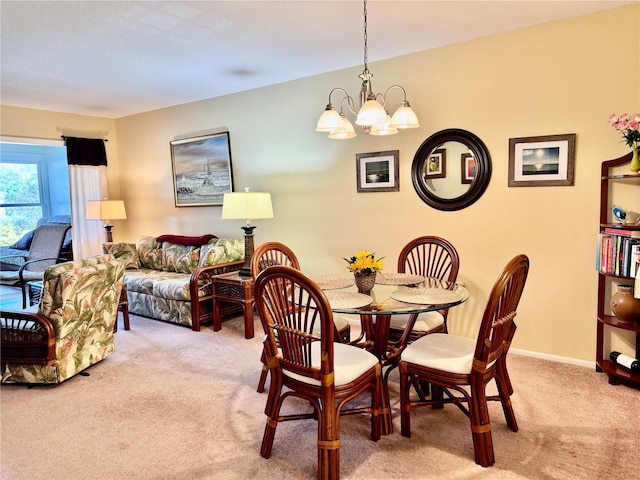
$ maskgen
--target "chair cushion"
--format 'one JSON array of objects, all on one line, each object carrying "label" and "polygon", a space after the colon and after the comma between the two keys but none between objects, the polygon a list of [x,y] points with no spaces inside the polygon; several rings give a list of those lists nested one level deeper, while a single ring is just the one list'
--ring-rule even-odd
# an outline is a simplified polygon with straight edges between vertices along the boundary
[{"label": "chair cushion", "polygon": [[44,276],[44,271],[30,271],[25,269],[24,271],[23,269],[23,277],[24,281],[28,282],[31,281],[38,281],[43,280]]},{"label": "chair cushion", "polygon": [[219,246],[215,244],[208,244],[200,247],[200,253],[199,262],[198,266],[202,267],[226,263],[227,259],[225,250],[223,246]]},{"label": "chair cushion", "polygon": [[163,260],[162,256],[163,252],[161,245],[156,241],[155,237],[147,236],[146,235],[140,237],[136,243],[136,250],[137,250],[141,267],[144,268],[162,271],[163,269]]},{"label": "chair cushion", "polygon": [[401,360],[414,364],[451,373],[466,374],[470,374],[477,340],[464,337],[440,333],[435,333],[423,337],[410,344],[401,354]]},{"label": "chair cushion", "polygon": [[35,232],[35,230],[31,230],[26,233],[18,240],[13,244],[7,247],[10,248],[20,250],[28,251]]},{"label": "chair cushion", "polygon": [[185,301],[190,301],[189,277],[183,274],[178,277],[161,279],[156,279],[153,284],[153,291],[152,293],[154,297],[172,300]]},{"label": "chair cushion", "polygon": [[[350,383],[373,367],[378,363],[378,359],[371,353],[361,348],[350,345],[338,343],[334,343],[334,362],[335,386],[338,387]],[[320,341],[312,343],[312,366],[320,368]],[[313,379],[283,370],[284,375],[309,384],[319,386],[320,382]]]},{"label": "chair cushion", "polygon": [[140,269],[140,262],[136,248],[136,245],[132,243],[125,243],[121,242],[119,243],[107,243],[103,244],[103,251],[114,256],[118,260],[125,264],[125,269]]},{"label": "chair cushion", "polygon": [[199,266],[206,266],[217,265],[223,263],[231,262],[244,259],[244,239],[218,239],[200,247],[200,255]]},{"label": "chair cushion", "polygon": [[163,258],[163,270],[170,272],[174,272],[186,274],[191,274],[198,266],[198,262],[200,255],[200,247],[196,247],[170,243],[168,242],[162,242]]},{"label": "chair cushion", "polygon": [[[414,331],[424,332],[428,332],[444,324],[444,317],[440,312],[434,311],[419,314],[413,328]],[[399,314],[391,316],[390,327],[395,330],[404,330],[411,314]]]}]

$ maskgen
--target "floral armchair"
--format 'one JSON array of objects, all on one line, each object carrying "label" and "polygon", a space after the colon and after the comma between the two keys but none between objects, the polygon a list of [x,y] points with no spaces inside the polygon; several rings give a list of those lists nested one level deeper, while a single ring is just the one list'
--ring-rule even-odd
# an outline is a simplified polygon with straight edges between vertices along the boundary
[{"label": "floral armchair", "polygon": [[102,255],[75,262],[66,262],[49,267],[45,272],[41,300],[36,314],[26,311],[14,312],[0,311],[1,333],[1,383],[60,383],[110,355],[114,350],[113,330],[117,315],[118,299],[122,288],[125,265],[110,255]]}]

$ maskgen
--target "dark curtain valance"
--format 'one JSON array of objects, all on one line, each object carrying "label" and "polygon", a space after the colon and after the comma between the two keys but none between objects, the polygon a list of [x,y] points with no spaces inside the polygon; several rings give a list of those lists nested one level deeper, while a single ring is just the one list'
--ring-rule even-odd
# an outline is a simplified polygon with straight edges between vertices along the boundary
[{"label": "dark curtain valance", "polygon": [[92,139],[71,137],[63,136],[67,150],[68,165],[97,166],[107,166],[106,150],[103,139]]}]

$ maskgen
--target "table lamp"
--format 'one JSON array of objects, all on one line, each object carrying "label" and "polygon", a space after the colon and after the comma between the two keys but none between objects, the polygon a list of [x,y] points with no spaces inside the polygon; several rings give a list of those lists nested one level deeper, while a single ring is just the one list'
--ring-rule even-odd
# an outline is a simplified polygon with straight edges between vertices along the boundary
[{"label": "table lamp", "polygon": [[242,227],[245,233],[245,256],[244,263],[239,272],[240,276],[247,277],[251,277],[251,260],[254,250],[254,244],[253,231],[256,227],[250,223],[252,219],[264,219],[273,218],[273,212],[270,193],[258,192],[249,192],[249,188],[245,188],[245,192],[230,192],[224,194],[222,212],[222,219],[242,219],[246,220],[246,224]]},{"label": "table lamp", "polygon": [[112,231],[111,232],[113,225],[109,222],[112,220],[119,220],[127,218],[124,202],[121,200],[105,200],[101,201],[88,201],[87,204],[86,219],[91,220],[101,220],[105,221],[104,227],[105,229],[106,242],[113,242]]}]

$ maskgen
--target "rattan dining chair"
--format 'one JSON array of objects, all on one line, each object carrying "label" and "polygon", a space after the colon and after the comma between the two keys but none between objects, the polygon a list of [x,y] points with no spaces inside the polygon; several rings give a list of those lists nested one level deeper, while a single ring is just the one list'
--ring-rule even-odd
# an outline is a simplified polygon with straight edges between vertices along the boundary
[{"label": "rattan dining chair", "polygon": [[[482,319],[477,339],[439,333],[427,335],[410,344],[403,352],[399,363],[401,416],[401,434],[406,437],[411,437],[411,412],[415,407],[429,405],[441,409],[446,403],[453,403],[469,417],[473,442],[475,462],[484,467],[493,465],[495,461],[490,419],[487,402],[492,400],[501,402],[508,427],[516,433],[518,428],[510,397],[511,384],[506,371],[506,353],[516,328],[514,320],[529,270],[529,259],[524,255],[518,255],[507,264],[492,288]],[[410,395],[411,387],[421,389],[422,381],[431,384],[431,399],[419,395],[416,401]],[[497,383],[498,395],[486,396],[486,385],[494,379]]]},{"label": "rattan dining chair", "polygon": [[[334,341],[339,337],[329,303],[319,286],[298,270],[287,266],[273,266],[263,270],[256,278],[254,301],[266,335],[265,354],[271,377],[271,383],[265,408],[267,419],[260,452],[262,457],[270,459],[277,425],[283,421],[312,418],[317,420],[318,479],[338,479],[340,471],[340,415],[348,413],[368,413],[371,417],[371,438],[376,442],[381,436],[380,410],[382,398],[381,367],[376,356],[362,348]],[[282,415],[280,411],[284,400],[292,396],[307,400],[313,408],[310,412]],[[352,410],[345,409],[345,404],[368,391],[371,399],[370,405]]]},{"label": "rattan dining chair", "polygon": [[[278,265],[291,267],[300,270],[300,264],[298,258],[290,247],[280,242],[267,242],[258,246],[254,251],[251,261],[251,271],[254,282],[260,272],[268,267]],[[344,343],[350,342],[350,325],[347,319],[342,317],[334,317],[334,321],[340,334],[340,337]],[[268,368],[265,361],[265,356],[263,352],[262,358],[263,366],[257,389],[259,393],[263,393],[268,373]]]},{"label": "rattan dining chair", "polygon": [[[435,278],[455,284],[459,270],[459,258],[457,250],[450,242],[443,238],[435,236],[422,236],[412,240],[404,246],[398,257],[397,272],[402,273],[409,273],[422,276]],[[414,321],[411,332],[407,339],[408,343],[429,333],[440,332],[447,332],[447,323],[448,309],[418,314],[407,314],[395,315],[391,316],[390,339],[400,339],[409,321]]]}]

